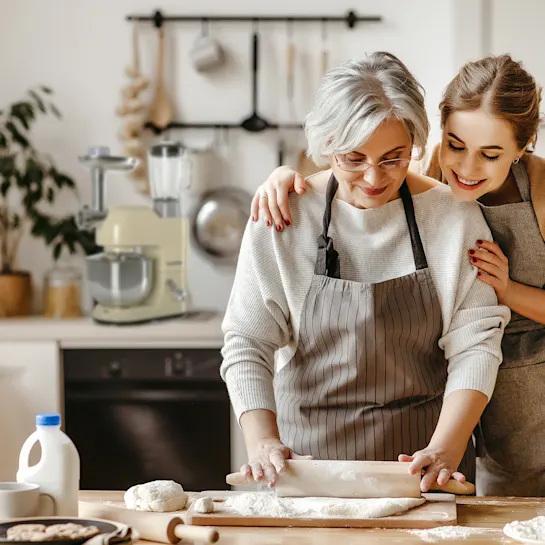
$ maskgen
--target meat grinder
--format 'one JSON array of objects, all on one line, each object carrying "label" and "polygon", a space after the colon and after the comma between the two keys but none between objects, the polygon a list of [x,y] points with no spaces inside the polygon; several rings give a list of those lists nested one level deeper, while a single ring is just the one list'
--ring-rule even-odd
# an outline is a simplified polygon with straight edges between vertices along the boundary
[{"label": "meat grinder", "polygon": [[169,169],[150,169],[150,184],[154,207],[138,206],[116,206],[106,211],[104,204],[105,180],[106,171],[129,171],[138,164],[135,158],[111,156],[107,147],[91,148],[85,156],[79,158],[82,163],[90,168],[93,188],[92,208],[84,207],[78,215],[78,224],[85,229],[96,228],[96,244],[104,248],[102,252],[87,257],[88,282],[91,295],[96,303],[91,315],[96,322],[112,324],[132,324],[182,315],[187,311],[188,301],[186,263],[188,240],[188,221],[180,214],[180,199],[182,179],[181,170],[171,163],[180,160],[179,144],[167,143],[151,148],[150,160],[155,147],[158,159],[169,159]]}]

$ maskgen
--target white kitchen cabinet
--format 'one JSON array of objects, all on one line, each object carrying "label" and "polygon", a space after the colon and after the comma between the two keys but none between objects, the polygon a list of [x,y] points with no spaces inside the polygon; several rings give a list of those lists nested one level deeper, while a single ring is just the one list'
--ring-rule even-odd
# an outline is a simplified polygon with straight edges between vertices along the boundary
[{"label": "white kitchen cabinet", "polygon": [[18,455],[23,442],[35,428],[35,414],[42,412],[61,412],[61,363],[58,343],[54,341],[32,342],[0,342],[0,481],[8,481],[15,480],[18,463]]}]

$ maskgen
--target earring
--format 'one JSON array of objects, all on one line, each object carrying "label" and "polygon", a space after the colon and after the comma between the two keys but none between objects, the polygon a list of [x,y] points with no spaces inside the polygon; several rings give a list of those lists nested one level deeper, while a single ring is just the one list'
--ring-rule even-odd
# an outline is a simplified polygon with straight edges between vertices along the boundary
[{"label": "earring", "polygon": [[520,157],[517,157],[514,161],[513,159],[513,164],[518,164],[520,160]]}]

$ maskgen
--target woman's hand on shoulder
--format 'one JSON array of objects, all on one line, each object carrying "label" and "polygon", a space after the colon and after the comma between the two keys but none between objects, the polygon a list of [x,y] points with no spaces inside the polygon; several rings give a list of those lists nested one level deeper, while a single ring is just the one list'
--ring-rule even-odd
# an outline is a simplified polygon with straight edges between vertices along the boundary
[{"label": "woman's hand on shoulder", "polygon": [[279,166],[269,176],[266,181],[259,186],[252,200],[251,207],[251,216],[254,223],[261,217],[268,226],[274,225],[277,231],[282,231],[284,227],[290,225],[292,221],[289,208],[288,197],[289,193],[294,191],[300,195],[304,193],[307,187],[307,183],[302,175],[290,167],[286,166]]},{"label": "woman's hand on shoulder", "polygon": [[493,287],[495,291],[500,304],[507,304],[508,297],[511,284],[509,273],[509,261],[497,243],[484,240],[477,240],[475,248],[470,249],[468,253],[471,264],[477,268],[478,272],[477,274],[479,279]]}]

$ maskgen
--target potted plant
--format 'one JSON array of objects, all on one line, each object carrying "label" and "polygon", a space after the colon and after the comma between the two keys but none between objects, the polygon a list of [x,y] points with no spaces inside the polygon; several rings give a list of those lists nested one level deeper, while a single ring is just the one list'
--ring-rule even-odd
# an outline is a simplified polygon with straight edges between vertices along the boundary
[{"label": "potted plant", "polygon": [[41,86],[28,91],[25,97],[0,111],[0,316],[26,315],[31,310],[31,272],[16,270],[15,265],[16,256],[22,234],[28,229],[32,236],[40,238],[51,248],[53,259],[57,260],[64,250],[74,253],[79,250],[89,253],[96,251],[93,233],[77,229],[74,215],[59,217],[53,213],[55,199],[61,190],[76,192],[75,182],[67,175],[58,170],[50,156],[37,150],[30,139],[30,129],[38,116],[51,114],[60,119],[60,113],[50,99],[52,92],[48,87]]}]

